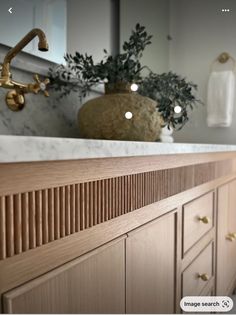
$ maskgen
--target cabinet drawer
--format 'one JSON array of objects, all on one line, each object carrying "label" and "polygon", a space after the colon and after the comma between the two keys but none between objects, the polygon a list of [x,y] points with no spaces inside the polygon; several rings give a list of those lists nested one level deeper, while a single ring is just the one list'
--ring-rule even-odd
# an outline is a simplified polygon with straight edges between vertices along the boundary
[{"label": "cabinet drawer", "polygon": [[213,275],[213,243],[210,243],[200,254],[185,270],[182,275],[183,296],[190,296],[199,295],[203,289],[208,283],[211,279]]},{"label": "cabinet drawer", "polygon": [[207,232],[213,227],[214,221],[214,193],[210,192],[188,203],[183,206],[183,248],[184,254],[189,249]]}]

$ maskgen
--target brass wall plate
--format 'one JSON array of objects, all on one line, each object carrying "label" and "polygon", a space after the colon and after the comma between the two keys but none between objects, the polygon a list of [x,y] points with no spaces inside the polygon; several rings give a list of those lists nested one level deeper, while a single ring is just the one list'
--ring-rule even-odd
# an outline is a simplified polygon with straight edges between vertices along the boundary
[{"label": "brass wall plate", "polygon": [[24,95],[20,93],[15,90],[12,90],[8,92],[6,96],[6,103],[10,110],[15,111],[20,111],[24,108],[25,104],[25,99]]},{"label": "brass wall plate", "polygon": [[230,56],[227,52],[223,52],[218,58],[218,61],[223,64],[227,62],[230,58]]}]

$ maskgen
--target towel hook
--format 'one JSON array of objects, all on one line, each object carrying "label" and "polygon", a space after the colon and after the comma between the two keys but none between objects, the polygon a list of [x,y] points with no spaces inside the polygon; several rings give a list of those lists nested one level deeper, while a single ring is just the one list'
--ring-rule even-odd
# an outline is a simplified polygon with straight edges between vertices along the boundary
[{"label": "towel hook", "polygon": [[228,52],[225,52],[221,53],[212,63],[210,68],[212,72],[213,71],[213,67],[215,63],[219,62],[220,64],[224,64],[228,62],[230,60],[232,60],[234,65],[234,72],[236,69],[236,61]]},{"label": "towel hook", "polygon": [[224,52],[220,54],[217,59],[220,63],[224,64],[225,63],[230,59],[234,60],[230,55],[229,53],[225,52]]}]

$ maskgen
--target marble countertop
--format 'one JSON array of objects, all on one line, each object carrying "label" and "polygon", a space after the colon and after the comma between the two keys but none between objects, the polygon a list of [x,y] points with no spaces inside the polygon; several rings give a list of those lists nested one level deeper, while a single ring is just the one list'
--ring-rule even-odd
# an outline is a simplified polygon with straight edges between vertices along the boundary
[{"label": "marble countertop", "polygon": [[0,138],[0,163],[26,162],[35,161],[69,160],[94,158],[119,157],[153,155],[179,154],[188,153],[231,152],[236,150],[236,145],[195,144],[167,143],[119,141],[97,140],[78,139],[58,138],[37,137],[17,136],[2,136]]}]

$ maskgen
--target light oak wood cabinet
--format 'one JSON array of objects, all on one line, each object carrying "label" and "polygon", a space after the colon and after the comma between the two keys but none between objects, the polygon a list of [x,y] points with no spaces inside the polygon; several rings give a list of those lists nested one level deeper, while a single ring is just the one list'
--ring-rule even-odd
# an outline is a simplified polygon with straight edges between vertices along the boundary
[{"label": "light oak wood cabinet", "polygon": [[198,242],[200,238],[210,230],[214,225],[214,192],[210,192],[188,203],[183,206],[183,252],[186,253],[194,244]]},{"label": "light oak wood cabinet", "polygon": [[126,289],[127,313],[173,313],[175,309],[175,258],[175,235],[176,231],[175,214],[165,216],[134,231],[129,233],[126,242]]},{"label": "light oak wood cabinet", "polygon": [[4,312],[9,313],[111,313],[125,313],[125,249],[124,238],[123,240],[113,242],[107,245],[61,267],[45,275],[7,293],[3,296],[4,304]]},{"label": "light oak wood cabinet", "polygon": [[222,295],[229,294],[234,286],[235,282],[236,274],[236,180],[234,180],[218,188],[218,215],[217,252],[217,294]]},{"label": "light oak wood cabinet", "polygon": [[183,273],[183,296],[196,296],[200,295],[202,291],[207,284],[211,279],[213,276],[213,245],[211,242],[200,254],[187,268]]},{"label": "light oak wood cabinet", "polygon": [[97,159],[70,161],[0,165],[0,312],[11,313],[173,313],[180,313],[179,303],[182,297],[188,295],[229,295],[234,288],[236,279],[236,210],[236,154],[213,154],[161,156]]}]

